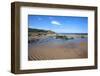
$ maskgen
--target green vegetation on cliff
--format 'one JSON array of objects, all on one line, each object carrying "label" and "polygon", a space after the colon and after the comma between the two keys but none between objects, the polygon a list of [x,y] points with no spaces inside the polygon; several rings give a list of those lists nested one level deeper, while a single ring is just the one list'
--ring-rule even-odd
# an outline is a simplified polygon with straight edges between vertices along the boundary
[{"label": "green vegetation on cliff", "polygon": [[56,33],[50,30],[46,30],[38,29],[28,28],[28,36],[40,36],[50,34],[54,34]]},{"label": "green vegetation on cliff", "polygon": [[28,32],[38,32],[36,33],[40,32],[49,33],[56,33],[50,30],[46,30],[38,29],[28,28]]}]

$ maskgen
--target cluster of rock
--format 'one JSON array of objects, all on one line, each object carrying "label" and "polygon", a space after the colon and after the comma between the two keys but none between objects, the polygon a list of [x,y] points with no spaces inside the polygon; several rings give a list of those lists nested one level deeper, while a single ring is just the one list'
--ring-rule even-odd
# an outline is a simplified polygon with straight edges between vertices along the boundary
[{"label": "cluster of rock", "polygon": [[46,30],[36,29],[30,29],[29,27],[28,32],[28,41],[30,44],[31,41],[40,40],[38,39],[43,38],[54,34],[56,33],[50,30]]}]

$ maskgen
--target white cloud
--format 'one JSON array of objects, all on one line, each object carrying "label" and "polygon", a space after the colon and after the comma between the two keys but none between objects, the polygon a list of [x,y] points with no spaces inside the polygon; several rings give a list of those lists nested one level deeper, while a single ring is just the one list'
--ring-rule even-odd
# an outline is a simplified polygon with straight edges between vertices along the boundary
[{"label": "white cloud", "polygon": [[57,21],[54,20],[50,22],[53,24],[54,25],[62,25]]}]

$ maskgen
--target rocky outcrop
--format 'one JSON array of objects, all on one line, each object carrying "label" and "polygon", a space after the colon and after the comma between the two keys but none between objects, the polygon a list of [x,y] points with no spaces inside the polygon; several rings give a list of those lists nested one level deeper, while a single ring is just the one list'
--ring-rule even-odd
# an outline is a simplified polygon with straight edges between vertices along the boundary
[{"label": "rocky outcrop", "polygon": [[56,35],[56,33],[50,30],[46,30],[36,29],[28,28],[28,42],[30,43],[35,41],[36,40],[40,40],[38,39],[42,38],[54,35],[55,33]]}]

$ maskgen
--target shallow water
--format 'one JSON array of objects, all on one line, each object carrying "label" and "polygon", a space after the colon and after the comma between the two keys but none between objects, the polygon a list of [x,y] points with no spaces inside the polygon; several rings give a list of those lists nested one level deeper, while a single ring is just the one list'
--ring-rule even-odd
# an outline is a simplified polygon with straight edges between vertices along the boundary
[{"label": "shallow water", "polygon": [[51,37],[47,37],[49,38],[42,38],[37,41],[33,42],[34,43],[29,43],[28,48],[29,46],[29,48],[38,46],[51,44],[52,46],[52,44],[55,45],[59,45],[71,43],[76,43],[74,44],[82,42],[87,42],[87,38],[79,38],[66,40],[64,39],[58,39]]},{"label": "shallow water", "polygon": [[87,42],[87,38],[80,38],[67,40],[63,39],[58,39],[50,37],[46,38],[42,38],[37,41],[34,42],[29,44],[28,53],[28,59],[31,60],[45,60],[60,59],[68,59],[83,58],[87,58],[88,56],[88,51]]}]

